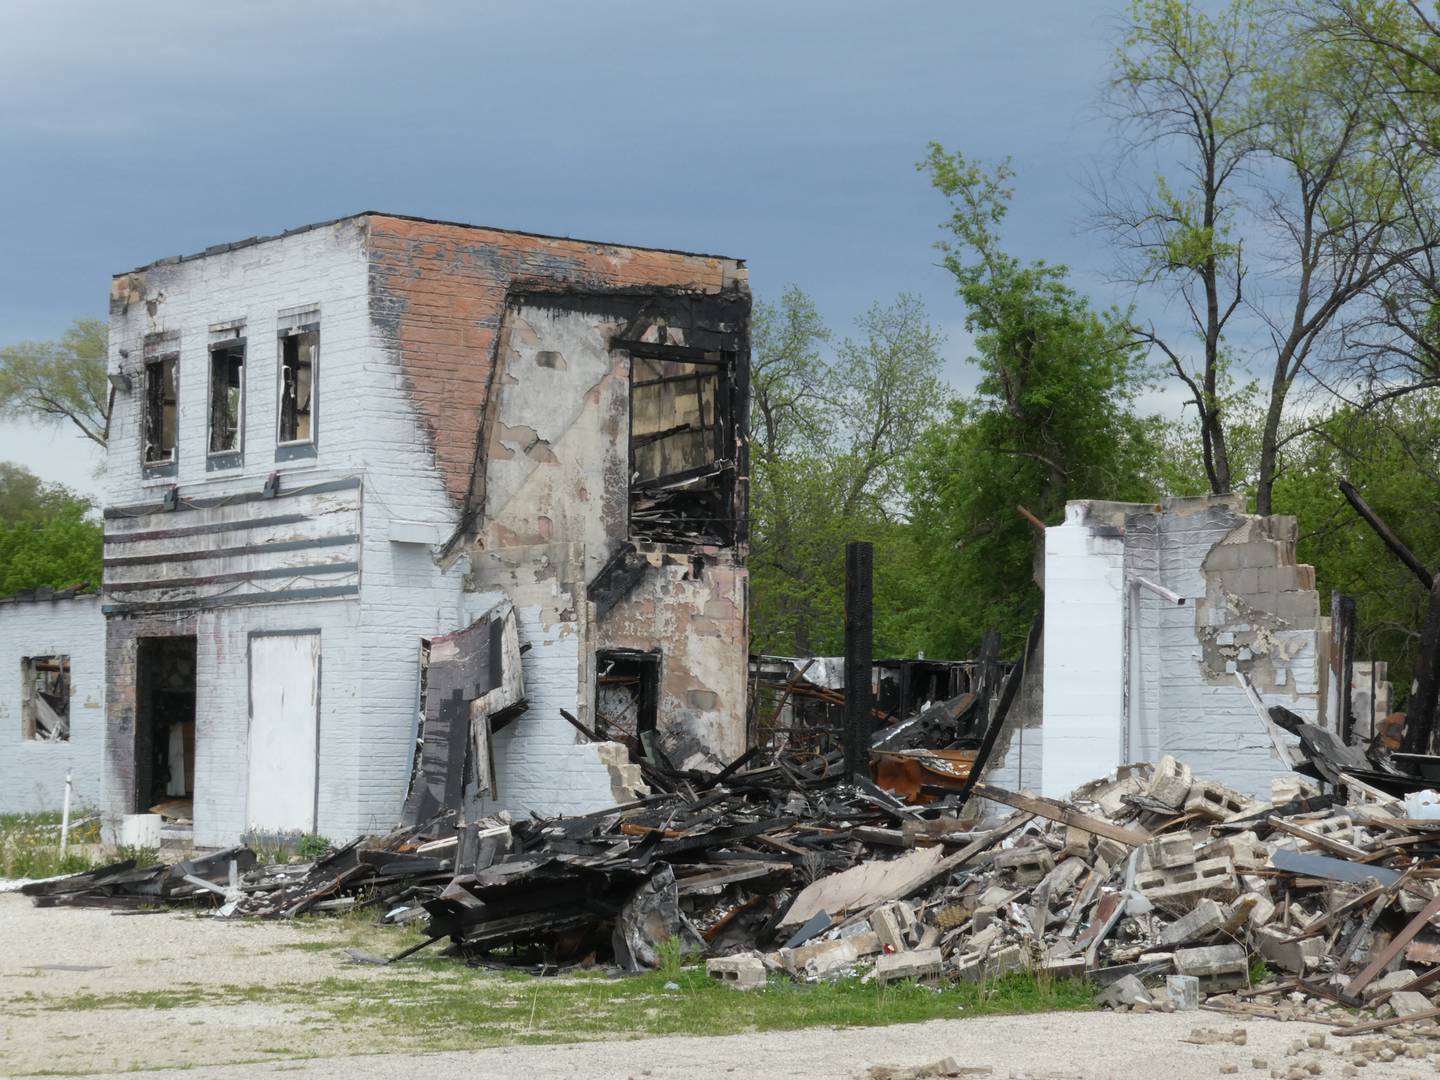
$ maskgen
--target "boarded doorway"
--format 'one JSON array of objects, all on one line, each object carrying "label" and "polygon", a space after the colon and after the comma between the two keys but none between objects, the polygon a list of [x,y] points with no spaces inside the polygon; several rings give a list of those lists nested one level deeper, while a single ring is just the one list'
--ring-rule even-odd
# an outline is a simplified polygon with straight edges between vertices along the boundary
[{"label": "boarded doorway", "polygon": [[141,812],[154,810],[174,819],[191,820],[194,794],[196,694],[196,637],[190,636],[139,637],[137,644],[136,691],[137,695],[135,808]]},{"label": "boarded doorway", "polygon": [[316,631],[253,634],[250,638],[250,705],[247,821],[251,831],[263,834],[313,833],[316,829],[320,679],[320,633]]}]

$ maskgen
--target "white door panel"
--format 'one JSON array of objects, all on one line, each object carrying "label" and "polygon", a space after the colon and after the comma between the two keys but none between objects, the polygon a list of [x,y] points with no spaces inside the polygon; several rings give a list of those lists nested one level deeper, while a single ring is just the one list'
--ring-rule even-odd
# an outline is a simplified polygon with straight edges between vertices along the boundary
[{"label": "white door panel", "polygon": [[320,634],[314,633],[256,635],[250,638],[250,712],[247,820],[251,829],[262,832],[314,832],[317,770]]}]

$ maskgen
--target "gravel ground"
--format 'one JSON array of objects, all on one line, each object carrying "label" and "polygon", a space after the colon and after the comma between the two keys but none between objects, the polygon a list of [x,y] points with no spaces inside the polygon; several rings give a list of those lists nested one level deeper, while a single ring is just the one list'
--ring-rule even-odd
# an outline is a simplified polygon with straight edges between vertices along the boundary
[{"label": "gravel ground", "polygon": [[[388,1046],[362,1025],[341,1031],[308,1005],[245,1000],[245,989],[289,984],[303,988],[302,1003],[319,997],[325,979],[425,979],[443,996],[443,978],[421,968],[411,973],[346,963],[343,947],[369,932],[377,952],[395,944],[395,937],[329,920],[309,925],[233,923],[175,913],[120,916],[94,909],[35,909],[23,897],[0,894],[0,1075],[54,1072],[83,1075],[174,1078],[177,1067],[220,1080],[247,1080],[281,1070],[297,1078],[352,1080],[408,1075],[423,1080],[495,1077],[696,1080],[703,1077],[859,1079],[874,1065],[915,1066],[953,1055],[963,1065],[992,1067],[994,1078],[1194,1078],[1219,1076],[1222,1065],[1236,1065],[1240,1076],[1269,1080],[1271,1069],[1317,1060],[1323,1077],[1340,1077],[1356,1040],[1330,1039],[1327,1048],[1287,1057],[1292,1041],[1327,1029],[1312,1025],[1240,1019],[1212,1012],[1170,1015],[1054,1014],[974,1019],[878,1028],[826,1029],[710,1037],[675,1037],[440,1053],[377,1053]],[[1360,1075],[1372,1080],[1436,1074],[1440,1040],[1427,1044],[1428,1059],[1369,1063]],[[133,1007],[116,1007],[115,997],[175,990],[194,993],[194,1003],[154,1009],[139,995]],[[1184,1043],[1196,1027],[1247,1031],[1247,1045]],[[111,999],[104,1009],[86,1006],[85,994]]]},{"label": "gravel ground", "polygon": [[[1097,1013],[1017,1016],[845,1030],[824,1029],[715,1037],[678,1037],[577,1045],[533,1046],[455,1053],[337,1058],[285,1063],[286,1076],[302,1080],[369,1080],[404,1075],[423,1080],[470,1080],[493,1077],[523,1077],[527,1080],[700,1080],[707,1077],[767,1080],[800,1077],[810,1080],[865,1080],[872,1065],[922,1065],[950,1055],[966,1067],[992,1067],[994,1080],[1115,1080],[1135,1078],[1162,1080],[1209,1080],[1233,1063],[1240,1078],[1269,1078],[1272,1068],[1313,1060],[1321,1063],[1320,1077],[1343,1076],[1344,1060],[1334,1049],[1354,1040],[1330,1040],[1327,1049],[1286,1057],[1290,1041],[1324,1029],[1303,1023],[1246,1022],[1247,1045],[1194,1045],[1182,1042],[1197,1025],[1233,1029],[1227,1017],[1212,1013],[1143,1016]],[[1370,1064],[1361,1074],[1368,1080],[1435,1075],[1431,1059]],[[277,1067],[273,1065],[208,1068],[203,1075],[214,1080],[252,1080]],[[163,1080],[173,1073],[127,1073],[128,1080]],[[1264,1068],[1254,1067],[1256,1057],[1267,1060]]]}]

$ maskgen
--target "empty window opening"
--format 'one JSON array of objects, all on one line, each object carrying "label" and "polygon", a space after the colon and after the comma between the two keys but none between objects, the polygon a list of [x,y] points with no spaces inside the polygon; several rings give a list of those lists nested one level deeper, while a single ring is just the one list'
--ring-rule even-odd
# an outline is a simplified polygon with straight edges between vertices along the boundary
[{"label": "empty window opening", "polygon": [[241,427],[245,341],[242,337],[211,345],[210,360],[210,373],[209,452],[213,454],[237,452],[241,447]]},{"label": "empty window opening", "polygon": [[279,340],[281,363],[279,434],[278,441],[282,443],[305,443],[314,441],[315,431],[314,396],[319,337],[318,327],[311,326],[281,333]]},{"label": "empty window opening", "polygon": [[22,658],[22,737],[28,740],[51,742],[68,742],[70,737],[70,702],[71,692],[70,659],[63,654]]},{"label": "empty window opening", "polygon": [[177,429],[177,354],[146,359],[145,372],[144,458],[146,464],[159,464],[172,461],[175,456]]},{"label": "empty window opening", "polygon": [[660,658],[658,653],[647,653],[634,650],[597,651],[595,697],[596,731],[603,738],[625,744],[635,759],[645,756],[644,744],[657,725]]},{"label": "empty window opening", "polygon": [[631,384],[631,455],[630,530],[633,538],[662,543],[695,544],[728,544],[733,542],[733,496],[734,462],[727,457],[734,443],[728,360],[718,353],[703,360],[679,360],[644,354],[632,355]]},{"label": "empty window opening", "polygon": [[196,638],[192,636],[141,637],[137,642],[135,750],[135,809],[159,813],[167,818],[183,821],[193,820],[196,696]]}]

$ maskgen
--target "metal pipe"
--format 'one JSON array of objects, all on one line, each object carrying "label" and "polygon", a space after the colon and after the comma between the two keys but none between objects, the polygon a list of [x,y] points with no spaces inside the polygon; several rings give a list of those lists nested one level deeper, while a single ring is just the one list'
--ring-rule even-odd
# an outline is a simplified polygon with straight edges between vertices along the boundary
[{"label": "metal pipe", "polygon": [[1180,606],[1187,604],[1186,598],[1148,579],[1138,576],[1132,576],[1130,582],[1160,597],[1170,603]]},{"label": "metal pipe", "polygon": [[71,771],[67,769],[64,792],[59,854],[61,862],[65,859],[68,846],[68,835],[70,824],[70,819],[72,788],[72,782]]}]

